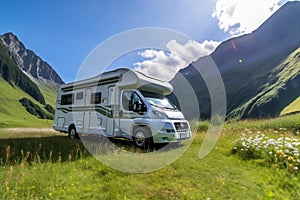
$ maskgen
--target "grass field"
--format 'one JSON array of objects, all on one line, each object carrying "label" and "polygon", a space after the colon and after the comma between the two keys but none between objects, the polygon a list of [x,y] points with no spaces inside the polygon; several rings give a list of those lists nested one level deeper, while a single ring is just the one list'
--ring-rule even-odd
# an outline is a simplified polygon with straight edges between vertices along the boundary
[{"label": "grass field", "polygon": [[[262,121],[252,121],[234,122],[226,124],[217,144],[207,157],[199,159],[198,154],[205,135],[205,130],[208,124],[204,122],[200,124],[199,130],[191,146],[179,159],[162,169],[153,172],[141,174],[134,174],[117,171],[102,164],[87,152],[79,140],[71,141],[64,135],[55,135],[49,134],[43,138],[41,134],[33,133],[31,138],[15,135],[10,137],[8,133],[0,132],[1,135],[7,134],[0,140],[1,165],[0,176],[0,199],[300,199],[300,182],[298,173],[291,173],[286,169],[277,168],[273,165],[269,166],[265,164],[263,159],[242,160],[238,155],[232,153],[233,141],[239,138],[244,133],[255,132],[259,131],[269,137],[276,138],[285,136],[299,138],[299,123],[300,115],[295,115],[282,118]],[[125,143],[115,140],[116,145],[135,150],[129,142]]]}]

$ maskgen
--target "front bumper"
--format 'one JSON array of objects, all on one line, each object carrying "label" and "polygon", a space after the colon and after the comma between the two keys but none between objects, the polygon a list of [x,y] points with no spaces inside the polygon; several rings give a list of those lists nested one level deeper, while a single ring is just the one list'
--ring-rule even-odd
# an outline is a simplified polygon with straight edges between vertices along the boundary
[{"label": "front bumper", "polygon": [[187,140],[191,138],[191,134],[190,127],[188,121],[184,120],[171,120],[169,121],[165,121],[161,122],[164,124],[158,124],[158,126],[154,127],[154,130],[152,130],[154,143],[162,143],[179,142],[185,140]]}]

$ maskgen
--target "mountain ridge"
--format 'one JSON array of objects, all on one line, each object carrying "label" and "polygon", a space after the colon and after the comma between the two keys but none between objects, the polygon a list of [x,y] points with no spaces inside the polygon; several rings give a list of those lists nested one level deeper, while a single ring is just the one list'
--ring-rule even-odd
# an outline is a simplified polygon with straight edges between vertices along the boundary
[{"label": "mountain ridge", "polygon": [[[264,49],[264,56],[267,56],[268,58],[275,57],[274,64],[279,62],[291,53],[299,46],[300,40],[300,27],[296,20],[292,19],[299,19],[300,15],[298,11],[300,10],[300,2],[289,2],[284,5],[260,26],[251,33],[237,37],[231,38],[221,43],[211,55],[210,55],[213,59],[221,72],[225,72],[233,67],[240,68],[250,67],[254,65],[264,64],[265,58],[260,57],[262,56],[257,50]],[[233,64],[232,59],[237,62]],[[277,44],[273,44],[275,40]],[[231,58],[230,62],[227,58]],[[267,36],[266,33],[270,33]],[[279,46],[282,48],[277,48]],[[244,62],[239,62],[241,60]],[[282,43],[289,43],[285,44]]]},{"label": "mountain ridge", "polygon": [[[221,43],[209,57],[213,60],[220,72],[224,82],[227,98],[227,114],[243,106],[263,90],[268,83],[270,87],[277,81],[269,78],[275,68],[290,55],[300,46],[300,25],[296,19],[300,19],[300,2],[289,2],[284,5],[268,19],[256,30],[251,33],[227,40]],[[208,57],[202,57],[179,72],[171,82],[174,88],[179,86],[183,76],[188,81],[195,92],[199,103],[200,116],[206,118],[210,118],[210,96],[205,82],[195,67],[205,68],[205,61]],[[280,113],[273,113],[267,114],[262,111],[261,114],[254,114],[257,112],[247,112],[247,114],[239,113],[235,115],[228,115],[228,117],[247,118],[251,118],[272,117],[279,116]],[[188,118],[195,118],[199,117],[192,114],[194,110],[190,109],[185,113]],[[282,98],[279,104],[289,104],[291,100]],[[187,99],[183,104],[189,104]],[[244,110],[251,109],[251,105],[249,108],[243,108]],[[258,109],[263,108],[258,106]],[[283,80],[287,82],[290,80]]]},{"label": "mountain ridge", "polygon": [[36,100],[42,104],[45,104],[45,100],[43,95],[42,95],[38,86],[27,76],[23,72],[12,59],[10,59],[9,53],[7,49],[5,49],[1,43],[0,46],[0,74],[4,79],[6,82],[13,86],[17,86]]},{"label": "mountain ridge", "polygon": [[[0,90],[0,128],[3,127],[36,126],[46,126],[50,127],[52,123],[49,119],[52,119],[53,115],[51,111],[55,105],[57,88],[63,82],[57,73],[44,61],[32,51],[25,48],[25,47],[12,32],[0,36]],[[24,103],[25,100],[28,103]],[[42,120],[46,118],[48,120]]]},{"label": "mountain ridge", "polygon": [[24,44],[20,41],[16,35],[11,32],[9,32],[2,35],[0,35],[1,40],[4,45],[12,55],[13,58],[16,63],[23,71],[25,73],[32,79],[36,82],[42,81],[50,85],[54,85],[58,86],[64,83],[62,79],[48,63],[42,59],[31,50],[27,49]]}]

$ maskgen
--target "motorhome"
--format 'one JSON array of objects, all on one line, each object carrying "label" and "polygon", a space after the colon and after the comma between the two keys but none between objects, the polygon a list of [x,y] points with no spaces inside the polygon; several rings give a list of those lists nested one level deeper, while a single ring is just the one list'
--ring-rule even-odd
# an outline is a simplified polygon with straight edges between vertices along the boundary
[{"label": "motorhome", "polygon": [[177,108],[165,95],[172,94],[173,88],[169,83],[160,80],[129,69],[122,68],[103,73],[95,77],[62,85],[59,89],[57,95],[55,115],[53,128],[58,131],[66,132],[72,140],[79,136],[87,134],[96,134],[107,137],[119,137],[133,140],[136,145],[140,147],[144,147],[156,143],[165,143],[178,142],[189,139],[191,135],[190,127],[188,122]]}]

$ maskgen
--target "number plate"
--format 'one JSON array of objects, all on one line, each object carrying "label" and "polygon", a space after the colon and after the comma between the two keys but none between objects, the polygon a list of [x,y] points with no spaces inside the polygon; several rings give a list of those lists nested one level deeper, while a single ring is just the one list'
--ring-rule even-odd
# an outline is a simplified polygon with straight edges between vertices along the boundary
[{"label": "number plate", "polygon": [[180,133],[180,139],[188,138],[189,136],[189,134],[187,133]]}]

